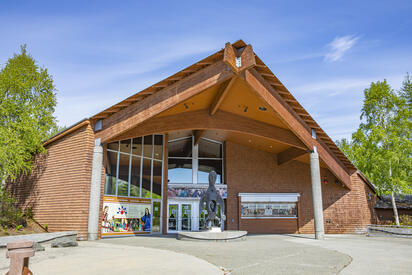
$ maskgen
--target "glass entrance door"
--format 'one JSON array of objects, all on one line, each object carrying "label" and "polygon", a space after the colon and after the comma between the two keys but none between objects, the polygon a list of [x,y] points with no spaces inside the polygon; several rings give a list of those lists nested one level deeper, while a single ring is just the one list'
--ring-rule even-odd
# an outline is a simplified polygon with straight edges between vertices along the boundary
[{"label": "glass entrance door", "polygon": [[181,207],[181,211],[182,221],[181,230],[184,231],[190,231],[192,230],[191,226],[192,214],[191,208],[191,204],[182,204]]},{"label": "glass entrance door", "polygon": [[168,233],[175,233],[179,231],[199,231],[199,213],[198,209],[199,201],[185,201],[172,201],[168,202],[167,225],[167,229]]},{"label": "glass entrance door", "polygon": [[161,201],[153,201],[152,204],[152,233],[160,233],[161,231]]},{"label": "glass entrance door", "polygon": [[177,231],[178,229],[178,221],[179,205],[177,204],[169,204],[168,209],[168,231]]}]

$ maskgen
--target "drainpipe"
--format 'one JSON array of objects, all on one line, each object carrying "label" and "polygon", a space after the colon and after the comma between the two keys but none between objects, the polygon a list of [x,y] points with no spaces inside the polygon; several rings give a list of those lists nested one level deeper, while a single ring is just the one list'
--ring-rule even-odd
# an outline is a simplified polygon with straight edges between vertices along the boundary
[{"label": "drainpipe", "polygon": [[98,240],[99,213],[100,208],[101,186],[101,178],[103,162],[103,148],[101,144],[100,139],[96,139],[93,154],[92,168],[92,172],[90,190],[89,216],[88,223],[88,240]]}]

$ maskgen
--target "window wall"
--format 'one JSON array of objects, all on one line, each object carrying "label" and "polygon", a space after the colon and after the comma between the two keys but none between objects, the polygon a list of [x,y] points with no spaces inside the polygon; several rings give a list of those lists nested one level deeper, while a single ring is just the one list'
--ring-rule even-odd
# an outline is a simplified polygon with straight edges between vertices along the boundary
[{"label": "window wall", "polygon": [[105,186],[105,195],[110,195],[128,197],[134,197],[160,199],[162,194],[163,166],[163,135],[149,135],[147,136],[124,140],[107,144],[105,164],[106,171]]},{"label": "window wall", "polygon": [[223,147],[222,143],[203,138],[199,140],[198,144],[194,145],[194,140],[192,136],[169,141],[168,146],[168,179],[170,184],[198,184],[207,184],[209,172],[213,170],[217,173],[216,184],[223,184]]},{"label": "window wall", "polygon": [[295,202],[241,202],[241,218],[266,218],[287,217],[297,217],[297,208]]}]

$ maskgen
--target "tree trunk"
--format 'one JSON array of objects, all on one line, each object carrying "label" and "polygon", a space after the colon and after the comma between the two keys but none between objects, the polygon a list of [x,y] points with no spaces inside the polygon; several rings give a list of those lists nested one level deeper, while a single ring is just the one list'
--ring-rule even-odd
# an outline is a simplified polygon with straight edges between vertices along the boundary
[{"label": "tree trunk", "polygon": [[392,190],[391,195],[391,197],[393,209],[396,225],[400,225],[398,213],[396,205],[394,192]]},{"label": "tree trunk", "polygon": [[[391,198],[393,210],[396,224],[398,226],[400,225],[398,213],[396,205],[395,196],[393,190],[391,192]],[[389,162],[389,176],[390,180],[392,176],[391,164],[390,160]]]}]

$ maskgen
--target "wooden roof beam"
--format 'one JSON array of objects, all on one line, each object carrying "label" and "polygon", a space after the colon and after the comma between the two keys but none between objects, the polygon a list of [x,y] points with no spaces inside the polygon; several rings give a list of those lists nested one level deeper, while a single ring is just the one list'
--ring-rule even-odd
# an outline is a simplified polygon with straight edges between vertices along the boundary
[{"label": "wooden roof beam", "polygon": [[145,122],[121,135],[115,136],[107,142],[118,140],[128,139],[132,137],[149,135],[156,133],[162,133],[187,130],[219,130],[250,134],[250,135],[263,137],[280,143],[299,148],[303,150],[307,150],[307,148],[290,130],[279,127],[241,116],[228,112],[218,110],[214,116],[210,116],[208,110],[200,110],[196,111],[187,112],[166,116],[155,117]]},{"label": "wooden roof beam", "polygon": [[251,45],[247,45],[239,55],[237,48],[236,50],[231,43],[226,43],[224,51],[224,55],[223,60],[230,69],[236,74],[238,74],[243,71],[256,65],[256,59]]},{"label": "wooden roof beam", "polygon": [[256,70],[252,68],[245,71],[245,72],[242,76],[253,91],[267,103],[279,117],[296,135],[311,151],[315,145],[320,157],[326,164],[331,172],[344,184],[350,189],[351,187],[351,182],[349,173],[343,163],[337,161],[327,149],[315,139],[312,136],[305,126],[293,115],[292,110],[288,109],[286,104],[282,97],[277,92]]},{"label": "wooden roof beam", "polygon": [[236,77],[231,77],[233,78],[229,81],[220,85],[222,86],[220,87],[218,92],[210,106],[209,113],[212,117],[215,114],[221,104],[231,88],[236,80]]},{"label": "wooden roof beam", "polygon": [[109,117],[103,120],[102,130],[96,133],[96,138],[100,138],[101,142],[105,142],[114,136],[118,135],[132,128],[146,120],[151,118],[160,113],[200,93],[206,89],[223,82],[234,76],[232,72],[226,69],[226,64],[220,61],[201,70],[157,92],[157,93],[147,97],[137,103],[134,103]]},{"label": "wooden roof beam", "polygon": [[288,163],[301,156],[308,153],[308,151],[293,147],[291,147],[277,154],[277,161],[278,165],[282,165]]},{"label": "wooden roof beam", "polygon": [[204,130],[195,130],[193,131],[194,139],[194,145],[197,145],[199,143],[200,139],[202,136],[204,132]]}]

